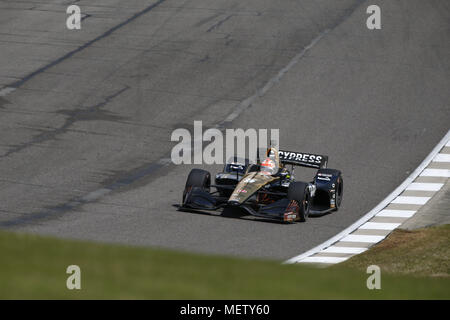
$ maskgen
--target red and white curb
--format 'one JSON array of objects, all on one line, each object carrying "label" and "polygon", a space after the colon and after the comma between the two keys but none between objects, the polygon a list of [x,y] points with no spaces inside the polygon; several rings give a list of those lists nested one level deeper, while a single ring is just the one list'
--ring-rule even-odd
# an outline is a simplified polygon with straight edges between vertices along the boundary
[{"label": "red and white curb", "polygon": [[375,244],[379,242],[410,218],[438,192],[447,181],[450,176],[450,129],[445,136],[412,174],[397,188],[377,206],[353,224],[337,235],[316,247],[306,252],[288,260],[284,263],[300,263],[333,264],[342,262],[357,254],[362,253]]}]

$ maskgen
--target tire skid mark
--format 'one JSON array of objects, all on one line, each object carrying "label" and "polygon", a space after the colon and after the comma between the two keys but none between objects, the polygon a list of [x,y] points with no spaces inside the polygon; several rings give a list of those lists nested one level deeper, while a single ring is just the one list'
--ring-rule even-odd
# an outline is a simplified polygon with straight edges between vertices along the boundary
[{"label": "tire skid mark", "polygon": [[137,171],[131,176],[120,179],[103,188],[98,189],[83,196],[75,198],[63,204],[47,208],[47,209],[39,212],[23,215],[6,221],[0,222],[0,227],[5,228],[11,228],[38,223],[46,220],[50,220],[59,218],[69,211],[71,211],[82,205],[95,201],[108,194],[118,189],[128,185],[140,179],[145,176],[149,175],[171,163],[171,158],[164,158]]},{"label": "tire skid mark", "polygon": [[[112,182],[105,187],[96,190],[82,197],[77,198],[63,204],[51,207],[46,210],[9,220],[0,222],[0,227],[11,228],[38,222],[45,220],[56,219],[63,216],[67,212],[71,211],[80,206],[87,203],[93,202],[110,193],[121,188],[129,185],[166,167],[173,165],[171,161],[170,154],[166,154],[165,156],[156,161],[133,170],[117,180]],[[273,85],[280,81],[284,74],[298,62],[305,54],[309,50],[315,45],[328,33],[334,29],[352,15],[355,10],[367,0],[354,1],[354,4],[344,11],[343,15],[329,27],[318,33],[318,35],[312,39],[311,43],[305,47],[283,68],[260,89],[253,95],[237,104],[233,111],[223,120],[217,123],[214,127],[220,130],[223,130],[232,123],[234,119],[250,107],[257,98],[262,96],[273,87]],[[130,18],[125,22],[111,29],[100,36],[84,45],[81,49],[62,57],[64,60],[93,43],[107,36],[124,25],[128,23],[162,3],[165,0],[161,0]],[[223,20],[219,25],[231,18],[231,14],[229,17]],[[56,63],[43,69],[41,72],[56,64]],[[37,71],[30,75],[31,77],[37,74]]]},{"label": "tire skid mark", "polygon": [[70,110],[62,110],[55,112],[68,116],[61,127],[50,130],[41,130],[42,132],[32,138],[30,141],[14,146],[4,154],[0,156],[0,159],[21,151],[31,146],[47,141],[56,139],[58,135],[65,134],[73,124],[79,121],[97,120],[100,119],[113,121],[122,119],[123,118],[112,113],[101,109],[112,100],[130,88],[131,87],[127,86],[108,96],[101,102],[93,106],[86,108],[82,108]]},{"label": "tire skid mark", "polygon": [[232,14],[231,14],[220,20],[209,28],[206,32],[208,32],[208,33],[218,28],[224,23],[228,20],[234,15]]},{"label": "tire skid mark", "polygon": [[66,60],[78,53],[91,46],[97,42],[111,35],[111,34],[149,12],[164,2],[166,0],[158,0],[158,1],[138,12],[126,20],[115,26],[111,28],[95,38],[87,42],[81,46],[71,51],[59,58],[38,69],[27,75],[21,79],[11,84],[0,90],[0,96],[3,90],[10,88],[17,89],[25,83],[33,78],[38,75]]}]

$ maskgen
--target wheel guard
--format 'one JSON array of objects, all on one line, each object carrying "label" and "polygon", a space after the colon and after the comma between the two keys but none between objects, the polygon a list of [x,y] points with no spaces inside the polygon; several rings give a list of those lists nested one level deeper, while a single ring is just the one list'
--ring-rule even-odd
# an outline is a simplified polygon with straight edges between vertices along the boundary
[{"label": "wheel guard", "polygon": [[299,208],[298,204],[295,200],[281,199],[270,204],[258,207],[247,203],[233,206],[227,203],[226,199],[221,200],[201,188],[195,187],[187,191],[185,201],[180,208],[199,210],[216,210],[225,206],[238,207],[244,210],[250,214],[262,218],[287,222],[299,221]]},{"label": "wheel guard", "polygon": [[299,208],[298,203],[294,200],[291,201],[287,199],[281,199],[273,203],[265,206],[261,208],[258,212],[258,216],[266,216],[270,218],[277,218],[277,220],[281,220],[287,222],[293,222],[299,220]]},{"label": "wheel guard", "polygon": [[200,209],[212,210],[217,209],[217,199],[209,193],[201,188],[195,187],[187,192],[185,200],[182,206],[187,208]]}]

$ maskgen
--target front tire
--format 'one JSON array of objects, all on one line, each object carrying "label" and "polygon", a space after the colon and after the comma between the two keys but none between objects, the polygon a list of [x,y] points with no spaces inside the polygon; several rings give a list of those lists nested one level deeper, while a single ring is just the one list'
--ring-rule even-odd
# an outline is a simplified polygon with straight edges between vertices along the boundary
[{"label": "front tire", "polygon": [[309,191],[308,184],[303,182],[292,182],[289,186],[287,198],[290,200],[294,200],[298,203],[299,207],[299,220],[302,222],[306,221],[306,220],[309,215],[310,208],[311,204],[311,197]]},{"label": "front tire", "polygon": [[193,188],[195,187],[202,188],[205,192],[210,192],[211,178],[211,176],[209,172],[205,170],[199,169],[192,169],[188,176],[183,194],[183,203],[185,202],[186,196],[189,191]]}]

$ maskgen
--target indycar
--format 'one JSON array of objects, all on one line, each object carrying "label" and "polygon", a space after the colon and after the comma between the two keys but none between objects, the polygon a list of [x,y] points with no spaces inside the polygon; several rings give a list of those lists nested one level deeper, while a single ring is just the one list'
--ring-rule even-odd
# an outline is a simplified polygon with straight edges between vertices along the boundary
[{"label": "indycar", "polygon": [[[251,215],[261,218],[291,223],[299,221],[304,222],[309,216],[325,214],[339,209],[343,196],[343,180],[341,171],[327,168],[328,156],[306,153],[277,150],[270,147],[263,162],[259,161],[255,164],[250,163],[248,159],[241,159],[234,157],[225,164],[223,171],[215,175],[215,184],[211,184],[211,175],[208,171],[200,169],[192,169],[188,176],[179,209],[183,211],[200,211],[217,210],[225,208],[233,208],[240,209]],[[311,182],[296,181],[294,177],[294,170],[295,166],[300,166],[317,169],[315,176]],[[286,165],[292,165],[289,171]]]}]

